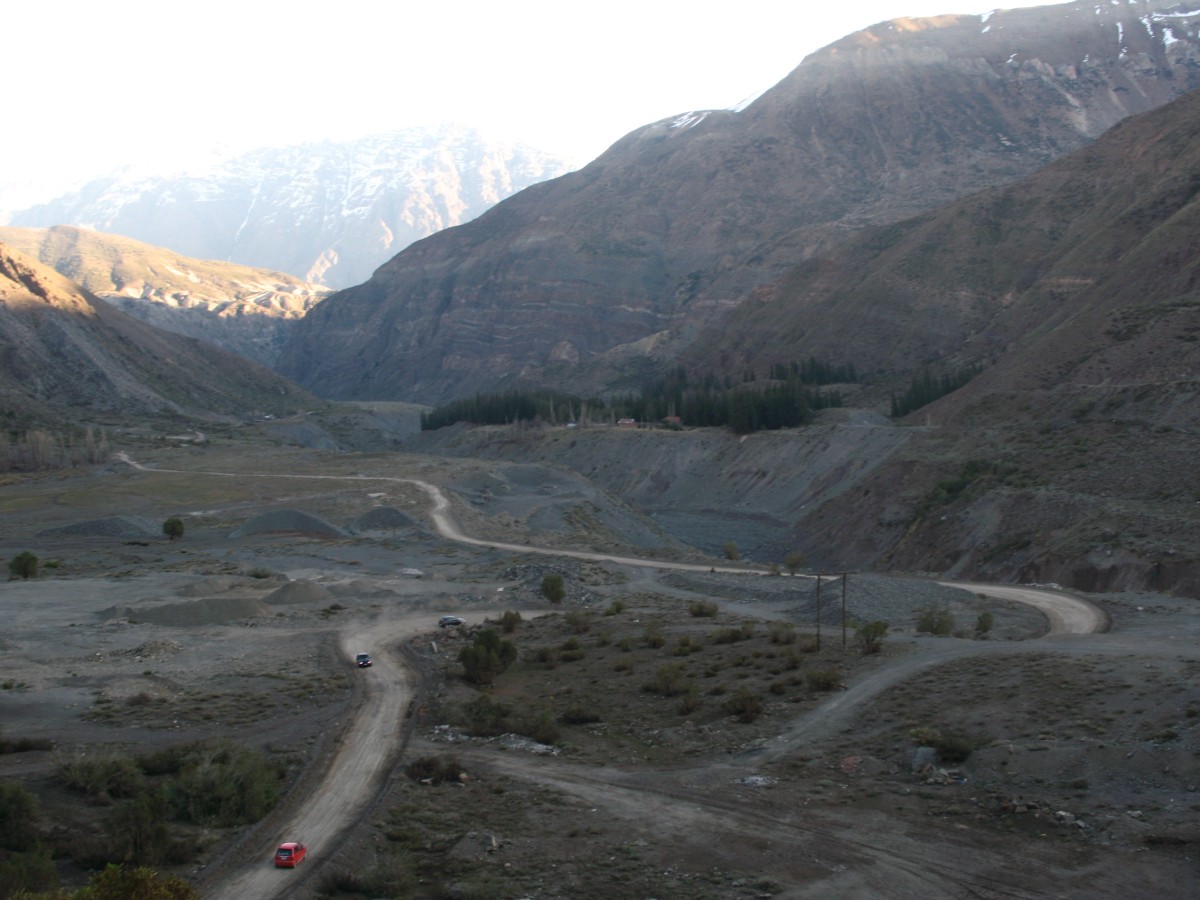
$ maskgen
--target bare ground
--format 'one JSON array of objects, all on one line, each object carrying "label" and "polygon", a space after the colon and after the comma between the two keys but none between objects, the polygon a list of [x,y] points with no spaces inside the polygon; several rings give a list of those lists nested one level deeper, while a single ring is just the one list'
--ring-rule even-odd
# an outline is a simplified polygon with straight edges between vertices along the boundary
[{"label": "bare ground", "polygon": [[[864,656],[842,639],[839,583],[823,583],[821,648],[815,648],[816,585],[791,579],[658,570],[451,543],[431,529],[423,490],[388,479],[416,478],[446,487],[464,532],[587,550],[591,533],[607,552],[666,554],[671,542],[583,481],[422,458],[354,456],[280,450],[253,455],[210,448],[134,454],[163,468],[242,475],[141,473],[124,466],[68,476],[10,480],[0,488],[0,554],[32,550],[43,561],[42,576],[0,588],[0,710],[5,738],[51,739],[56,749],[0,755],[0,776],[32,784],[56,828],[94,829],[105,813],[68,793],[49,777],[65,757],[104,749],[143,750],[216,734],[265,748],[292,767],[291,790],[279,811],[250,829],[199,832],[197,860],[181,869],[209,896],[714,897],[1195,896],[1199,889],[1200,700],[1195,601],[1152,595],[1097,595],[1112,624],[1104,635],[1046,636],[1047,619],[1026,605],[921,581],[850,576],[848,614],[891,623],[882,653]],[[518,662],[484,692],[463,683],[456,653],[472,634],[438,631],[436,617],[452,610],[475,622],[519,609]],[[468,707],[481,696],[506,709],[519,729],[553,740],[553,753],[527,737],[471,737]],[[364,807],[345,795],[313,818],[310,801],[329,772],[367,772]],[[308,871],[276,872],[266,860],[282,839],[304,839],[314,850]],[[946,604],[963,636],[936,638],[913,633],[919,611]],[[412,781],[404,769],[419,758],[450,761],[468,777],[441,783]],[[280,529],[261,515],[285,510],[317,517],[343,534]],[[395,705],[374,716],[384,732],[351,740],[356,711],[386,698]],[[563,574],[569,591],[562,608],[548,612],[537,587],[547,571]],[[168,514],[185,516],[185,539],[170,543],[154,530]],[[377,667],[360,673],[348,663],[356,647],[376,653]],[[972,625],[985,609],[996,619],[988,640],[973,640]],[[812,680],[831,670],[846,689],[820,690]],[[422,679],[399,665],[404,646]],[[696,603],[716,604],[715,615],[692,615]]]}]

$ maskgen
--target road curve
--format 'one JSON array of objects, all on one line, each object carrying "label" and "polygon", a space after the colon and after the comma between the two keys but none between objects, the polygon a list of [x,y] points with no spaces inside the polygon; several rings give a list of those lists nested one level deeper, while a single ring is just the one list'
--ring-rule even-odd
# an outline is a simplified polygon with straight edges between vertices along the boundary
[{"label": "road curve", "polygon": [[[361,673],[367,679],[365,703],[347,726],[338,751],[325,778],[278,835],[247,849],[255,858],[206,894],[218,900],[256,900],[285,896],[296,888],[305,871],[279,871],[270,864],[276,840],[301,840],[310,846],[314,862],[324,850],[334,847],[340,835],[354,823],[382,783],[398,745],[412,688],[398,659],[377,650],[429,626],[424,617],[394,620],[343,633],[340,643],[348,661],[359,649],[374,647],[377,653],[374,669]],[[536,553],[660,569],[764,575],[767,571],[665,561],[483,540],[464,534],[452,517],[449,500],[437,486],[417,479],[385,476],[353,476],[231,473],[148,468],[119,451],[115,458],[139,471],[223,477],[253,477],[406,483],[422,489],[432,501],[429,515],[438,534],[450,541],[523,553]],[[941,582],[948,586],[1032,605],[1048,616],[1051,635],[1086,634],[1105,630],[1109,622],[1103,612],[1086,601],[1059,592],[1032,588]],[[857,704],[913,673],[902,666],[879,674],[837,696],[763,748],[756,760],[781,755],[801,737],[809,738],[829,728]],[[951,648],[922,660],[908,662],[914,670],[978,652],[995,652],[991,646],[971,641],[972,646]]]}]

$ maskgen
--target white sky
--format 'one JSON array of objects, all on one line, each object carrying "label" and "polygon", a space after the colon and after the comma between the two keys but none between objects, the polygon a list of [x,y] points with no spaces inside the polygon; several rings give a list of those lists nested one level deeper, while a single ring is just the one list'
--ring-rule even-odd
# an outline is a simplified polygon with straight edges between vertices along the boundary
[{"label": "white sky", "polygon": [[426,0],[422,3],[367,0],[21,0],[0,13],[5,47],[0,77],[8,101],[0,147],[0,208],[16,208],[17,193],[51,196],[77,181],[129,164],[167,171],[226,153],[324,138],[344,139],[442,121],[459,122],[587,162],[637,126],[693,109],[729,108],[777,83],[813,50],[884,19],[1052,4],[1053,0],[861,0],[857,3],[811,0],[602,0],[596,3],[543,0]]}]

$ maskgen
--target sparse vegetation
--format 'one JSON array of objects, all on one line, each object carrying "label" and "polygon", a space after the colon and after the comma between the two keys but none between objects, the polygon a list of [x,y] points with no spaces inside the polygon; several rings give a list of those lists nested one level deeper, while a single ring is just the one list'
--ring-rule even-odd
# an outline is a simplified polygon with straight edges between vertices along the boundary
[{"label": "sparse vegetation", "polygon": [[718,606],[716,602],[704,600],[699,600],[690,602],[688,608],[689,612],[692,617],[712,617],[717,615],[718,611]]}]

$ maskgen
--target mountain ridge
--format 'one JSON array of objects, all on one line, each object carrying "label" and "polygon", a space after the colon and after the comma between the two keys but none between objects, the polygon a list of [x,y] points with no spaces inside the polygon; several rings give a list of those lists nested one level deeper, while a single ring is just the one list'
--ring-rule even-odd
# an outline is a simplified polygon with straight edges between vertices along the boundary
[{"label": "mountain ridge", "polygon": [[219,260],[291,273],[297,279],[338,288],[366,280],[377,266],[406,245],[436,231],[469,220],[512,192],[569,169],[566,161],[522,144],[495,140],[467,126],[445,125],[368,136],[350,141],[325,141],[252,151],[198,173],[173,176],[99,178],[57,199],[11,214],[11,226],[44,227],[67,224],[125,236],[196,258]]},{"label": "mountain ridge", "polygon": [[997,12],[988,17],[952,16],[879,25],[813,53],[779,84],[740,112],[720,111],[676,116],[635,130],[582,170],[517,193],[474,221],[419,241],[381,267],[367,283],[337,293],[302,322],[280,360],[280,371],[329,397],[434,401],[522,384],[553,384],[583,391],[630,388],[684,349],[697,331],[714,324],[751,294],[865,226],[893,222],[987,186],[1011,181],[1092,140],[1122,117],[1161,104],[1200,84],[1200,10],[1185,15],[1169,3],[1129,3],[1100,7],[1085,3]]}]

